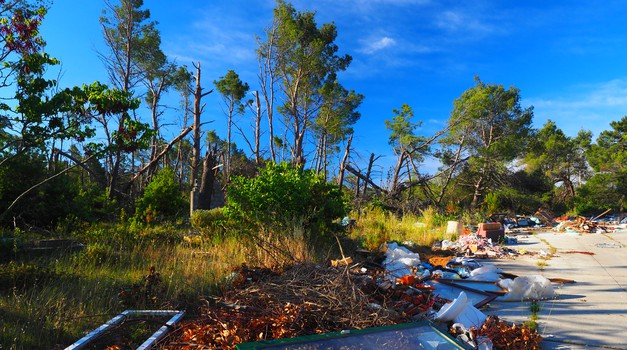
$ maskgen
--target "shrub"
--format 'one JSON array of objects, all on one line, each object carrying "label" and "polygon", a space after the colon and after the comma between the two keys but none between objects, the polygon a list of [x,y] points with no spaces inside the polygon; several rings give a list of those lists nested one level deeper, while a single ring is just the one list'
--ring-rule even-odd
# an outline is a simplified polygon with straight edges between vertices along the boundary
[{"label": "shrub", "polygon": [[149,223],[166,219],[172,219],[186,209],[185,201],[179,189],[179,185],[176,179],[174,171],[171,168],[167,167],[158,172],[154,177],[152,181],[146,188],[143,195],[136,203],[136,208],[135,219],[140,222]]},{"label": "shrub", "polygon": [[336,185],[328,183],[323,177],[316,175],[313,171],[300,169],[283,162],[279,164],[269,163],[266,168],[262,169],[257,177],[251,179],[240,177],[233,178],[228,194],[227,216],[242,222],[244,226],[252,228],[248,233],[254,235],[262,232],[273,239],[303,238],[310,248],[314,246],[317,240],[329,233],[339,228],[338,220],[346,215],[347,211],[346,201],[341,191]]},{"label": "shrub", "polygon": [[302,170],[283,162],[279,164],[270,163],[257,177],[250,179],[239,177],[234,178],[229,190],[228,212],[246,220],[254,222],[276,231],[288,228],[295,222],[303,222],[304,226],[313,231],[322,232],[332,227],[334,221],[345,216],[347,212],[346,203],[342,193],[337,186],[326,182],[324,178],[317,176],[312,170]]}]

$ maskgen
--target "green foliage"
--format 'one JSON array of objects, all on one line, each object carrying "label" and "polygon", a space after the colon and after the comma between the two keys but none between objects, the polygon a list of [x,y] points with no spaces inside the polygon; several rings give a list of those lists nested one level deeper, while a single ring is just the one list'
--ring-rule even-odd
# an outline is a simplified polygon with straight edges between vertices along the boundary
[{"label": "green foliage", "polygon": [[579,215],[592,215],[597,214],[608,209],[621,210],[625,207],[627,191],[627,172],[619,173],[598,173],[591,178],[580,188],[574,201],[575,212]]},{"label": "green foliage", "polygon": [[283,103],[278,109],[293,136],[292,151],[292,163],[300,165],[304,165],[304,137],[308,130],[314,125],[316,116],[325,103],[332,104],[333,99],[339,96],[322,87],[330,88],[337,80],[337,73],[346,70],[352,59],[349,55],[338,55],[338,47],[336,43],[337,29],[333,22],[318,26],[315,19],[315,12],[298,11],[289,3],[279,0],[274,10],[273,23],[266,32],[268,37],[266,42],[261,44],[258,51],[261,61],[266,62],[272,73],[266,71],[265,74],[273,74],[281,85],[280,90],[284,92]]},{"label": "green foliage", "polygon": [[485,212],[490,213],[506,212],[519,213],[534,213],[543,203],[541,197],[536,194],[529,194],[518,190],[514,188],[502,188],[497,191],[486,194],[484,199],[485,207]]},{"label": "green foliage", "polygon": [[483,83],[477,76],[475,86],[465,91],[459,98],[454,101],[454,108],[449,119],[450,130],[448,134],[442,141],[442,145],[449,146],[462,147],[464,153],[469,159],[459,177],[459,184],[466,184],[473,191],[471,205],[474,209],[480,202],[481,197],[490,191],[496,189],[499,179],[506,169],[506,164],[518,157],[525,148],[532,130],[531,125],[533,114],[533,108],[523,109],[520,104],[521,95],[518,88],[512,87],[506,89],[501,85]]},{"label": "green foliage", "polygon": [[587,154],[589,162],[595,171],[600,172],[610,172],[615,173],[627,170],[627,116],[624,116],[621,120],[609,122],[613,130],[607,130],[602,132],[597,139],[596,145],[593,144]]},{"label": "green foliage", "polygon": [[[63,221],[66,216],[81,212],[78,204],[75,200],[80,192],[79,186],[70,175],[63,175],[56,178],[38,187],[21,198],[0,224],[6,226],[19,226],[28,225],[49,228],[53,228],[59,223]],[[36,184],[51,172],[45,168],[44,158],[40,156],[34,156],[30,154],[21,154],[6,160],[3,166],[0,166],[0,212],[5,211],[17,197]]]},{"label": "green foliage", "polygon": [[392,145],[397,153],[401,153],[402,150],[415,146],[419,142],[424,141],[424,139],[415,135],[415,129],[421,126],[421,122],[414,123],[412,120],[414,113],[411,107],[404,103],[399,111],[399,109],[393,109],[394,117],[390,120],[385,120],[386,129],[390,130],[391,132],[389,139],[389,144]]},{"label": "green foliage", "polygon": [[229,224],[224,208],[215,208],[208,210],[196,210],[192,213],[191,222],[192,227],[200,232],[203,237],[211,239],[223,237],[227,232],[227,228]]},{"label": "green foliage", "polygon": [[302,222],[306,230],[312,234],[324,233],[334,228],[333,222],[343,217],[347,211],[345,198],[337,186],[330,183],[310,170],[303,170],[283,162],[279,164],[269,163],[255,178],[249,179],[242,177],[235,177],[229,189],[229,199],[227,209],[228,213],[232,216],[278,233],[286,231],[296,222]]},{"label": "green foliage", "polygon": [[176,214],[181,214],[186,208],[185,200],[180,191],[180,188],[174,172],[171,168],[162,168],[155,176],[150,184],[146,188],[142,197],[136,201],[136,212],[134,217],[138,222],[149,223],[175,218]]}]

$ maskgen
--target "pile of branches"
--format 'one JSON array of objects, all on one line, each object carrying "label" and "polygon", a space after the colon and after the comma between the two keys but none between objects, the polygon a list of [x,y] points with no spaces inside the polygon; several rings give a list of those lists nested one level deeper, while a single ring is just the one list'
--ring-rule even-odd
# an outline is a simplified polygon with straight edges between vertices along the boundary
[{"label": "pile of branches", "polygon": [[298,337],[306,335],[336,332],[347,329],[360,329],[401,323],[410,321],[410,316],[393,310],[382,305],[372,306],[375,294],[380,293],[376,284],[370,276],[356,274],[345,268],[334,268],[316,264],[304,263],[283,271],[276,271],[268,269],[251,269],[245,266],[240,267],[230,289],[226,291],[223,296],[207,300],[202,310],[203,317],[183,324],[180,328],[173,332],[161,343],[162,349],[198,349],[209,348],[234,349],[236,344],[253,341]]}]

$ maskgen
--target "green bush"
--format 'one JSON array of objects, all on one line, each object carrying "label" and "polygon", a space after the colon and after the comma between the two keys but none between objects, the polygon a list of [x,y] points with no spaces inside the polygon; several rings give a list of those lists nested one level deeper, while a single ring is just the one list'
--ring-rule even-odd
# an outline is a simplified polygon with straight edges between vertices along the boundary
[{"label": "green bush", "polygon": [[180,191],[179,186],[174,172],[171,168],[167,167],[158,172],[154,177],[150,184],[146,187],[143,195],[136,203],[136,207],[135,220],[144,223],[150,223],[173,219],[179,214],[186,210],[186,202]]},{"label": "green bush", "polygon": [[294,222],[302,222],[306,228],[316,232],[323,232],[333,226],[333,222],[345,216],[347,212],[346,202],[340,189],[336,186],[326,182],[324,178],[317,176],[312,170],[302,170],[283,162],[279,164],[270,163],[254,178],[235,177],[229,189],[229,198],[227,209],[229,214],[274,230],[283,230],[291,227]]},{"label": "green bush", "polygon": [[192,213],[191,220],[192,228],[199,231],[203,237],[211,239],[214,238],[220,238],[225,235],[228,222],[223,208],[215,208],[208,210],[197,210]]},{"label": "green bush", "polygon": [[341,191],[336,185],[328,183],[323,177],[315,175],[314,171],[297,168],[283,162],[279,164],[270,163],[254,178],[234,177],[229,188],[227,213],[231,217],[253,226],[279,234],[287,232],[292,232],[295,227],[302,227],[306,239],[316,239],[321,235],[337,228],[335,223],[347,214],[347,206],[346,201]]}]

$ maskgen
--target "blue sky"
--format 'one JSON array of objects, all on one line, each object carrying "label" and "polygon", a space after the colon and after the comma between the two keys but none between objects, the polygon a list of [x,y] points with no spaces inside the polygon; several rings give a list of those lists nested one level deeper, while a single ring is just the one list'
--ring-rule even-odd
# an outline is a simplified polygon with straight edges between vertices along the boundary
[{"label": "blue sky", "polygon": [[[423,124],[418,133],[430,136],[442,128],[450,113],[453,101],[474,84],[473,77],[477,75],[485,82],[520,88],[523,107],[534,106],[534,126],[539,128],[550,118],[568,135],[574,136],[581,129],[591,130],[595,138],[603,130],[609,129],[609,122],[627,114],[627,3],[620,1],[519,1],[353,0],[295,1],[291,3],[299,10],[315,10],[318,24],[334,22],[338,29],[337,43],[341,54],[353,56],[351,67],[339,76],[344,86],[366,96],[360,110],[362,116],[355,128],[355,149],[365,163],[371,152],[384,157],[381,164],[393,164],[393,154],[387,143],[389,132],[385,129],[384,120],[393,118],[392,109],[409,104]],[[256,35],[260,36],[271,21],[275,0],[186,0],[180,1],[144,0],[144,7],[150,9],[152,19],[158,22],[164,53],[191,68],[191,62],[200,61],[203,68],[203,85],[208,88],[231,68],[253,89],[257,89]],[[108,82],[106,73],[97,55],[104,47],[98,19],[105,5],[101,0],[55,0],[42,29],[48,52],[63,63],[61,85],[66,86],[99,81]],[[204,118],[215,121],[211,126],[223,131],[225,121],[218,96],[213,94],[206,98],[207,108]],[[433,163],[428,160],[425,169],[433,169]]]}]

